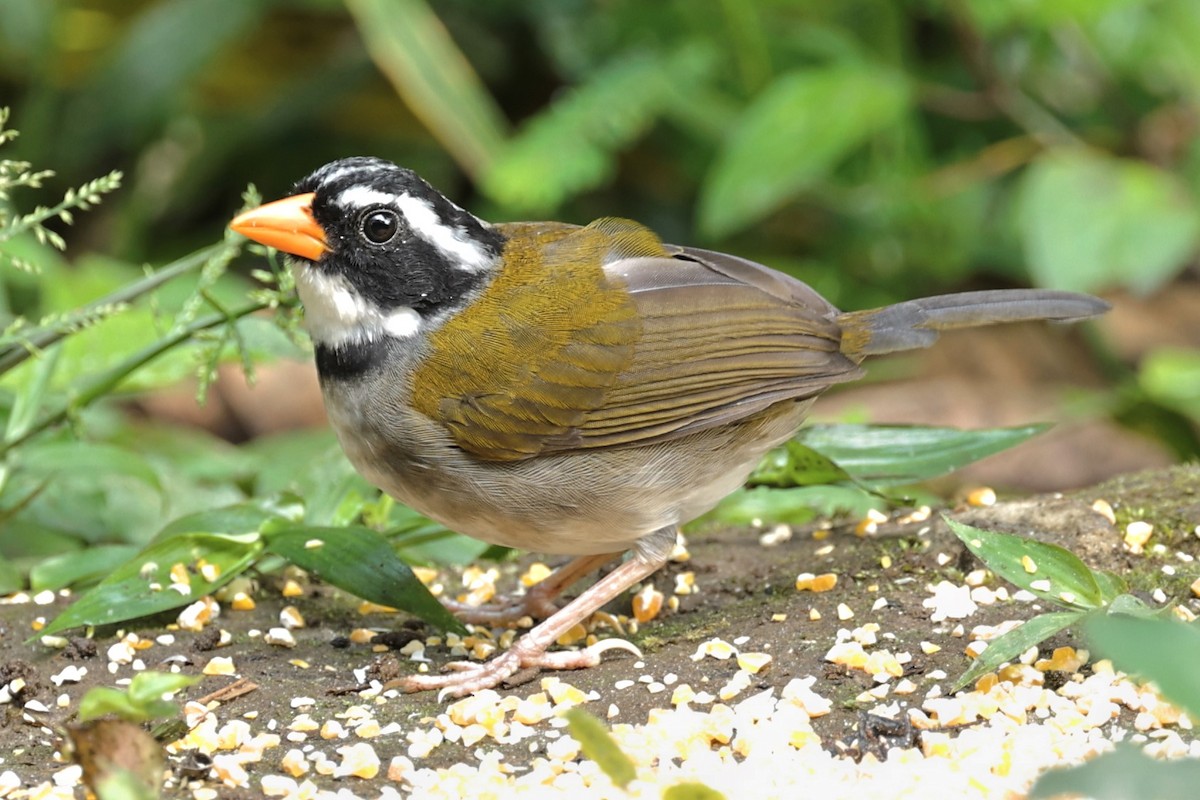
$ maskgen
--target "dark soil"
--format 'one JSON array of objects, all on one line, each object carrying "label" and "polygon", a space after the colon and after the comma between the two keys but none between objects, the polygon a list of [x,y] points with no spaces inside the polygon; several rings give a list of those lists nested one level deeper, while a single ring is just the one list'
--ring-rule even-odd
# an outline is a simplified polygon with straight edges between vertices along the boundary
[{"label": "dark soil", "polygon": [[[914,654],[907,675],[923,689],[931,671],[942,669],[953,680],[967,668],[966,639],[950,636],[952,625],[932,623],[922,601],[931,595],[926,587],[944,579],[961,584],[966,573],[979,566],[935,513],[927,522],[905,525],[886,523],[872,537],[856,537],[853,524],[835,526],[825,539],[814,538],[815,528],[796,530],[792,539],[768,548],[759,543],[760,530],[717,530],[689,536],[690,562],[670,564],[654,581],[669,596],[676,572],[694,570],[699,592],[681,597],[680,609],[645,624],[632,639],[644,652],[644,667],[622,651],[611,652],[599,668],[558,675],[584,691],[597,690],[603,699],[587,707],[602,718],[611,702],[620,708],[612,722],[642,722],[653,707],[670,707],[671,689],[654,695],[640,685],[619,691],[613,687],[619,680],[676,675],[679,682],[715,693],[738,668],[733,661],[691,660],[699,643],[712,637],[745,641],[742,650],[771,652],[775,662],[757,677],[759,688],[782,687],[793,677],[819,676],[815,690],[835,701],[833,712],[812,722],[825,742],[854,740],[860,717],[854,698],[874,684],[865,673],[837,668],[823,660],[839,629],[875,621],[898,638],[887,647]],[[197,673],[212,655],[231,656],[239,674],[259,687],[225,704],[223,719],[257,711],[256,729],[272,718],[284,725],[297,714],[290,701],[299,695],[315,698],[314,719],[324,720],[361,700],[353,670],[376,663],[379,671],[411,669],[411,663],[343,641],[352,628],[368,627],[393,629],[393,644],[400,647],[416,632],[395,614],[359,615],[356,600],[322,586],[312,586],[304,597],[285,601],[268,578],[256,593],[257,609],[241,612],[224,609],[215,626],[232,633],[232,644],[211,651],[210,633],[175,632],[175,643],[141,651],[148,669],[167,669],[166,657],[185,658],[184,671]],[[1031,535],[1069,547],[1092,566],[1118,571],[1143,598],[1160,587],[1170,601],[1200,612],[1189,586],[1200,572],[1200,563],[1181,563],[1176,552],[1200,556],[1200,467],[1192,466],[1122,477],[1089,490],[1005,501],[987,508],[951,509],[951,516],[973,525]],[[0,605],[0,685],[21,676],[27,683],[16,701],[0,707],[0,771],[13,770],[30,786],[62,768],[60,733],[87,689],[133,675],[128,665],[110,675],[105,654],[117,631],[97,630],[94,641],[76,639],[63,651],[25,642],[35,617],[51,618],[68,603],[62,599],[50,606]],[[445,705],[430,693],[396,699],[375,709],[380,723],[411,721],[440,713]],[[294,603],[307,621],[293,650],[272,647],[250,633],[277,626],[280,608]],[[1153,523],[1156,531],[1145,554],[1133,555],[1120,547],[1125,523],[1137,518]],[[1035,612],[1029,605],[1008,602],[982,608],[966,625],[992,624]],[[825,593],[797,592],[793,585],[798,572],[834,572],[840,577],[835,590]],[[418,766],[442,766],[476,759],[472,748],[446,743]],[[50,678],[71,663],[89,668],[83,682],[55,687]],[[384,763],[408,747],[401,735],[372,741]],[[150,640],[165,632],[171,618],[135,622],[127,628]],[[201,697],[233,682],[233,677],[208,677],[180,697]],[[1100,497],[1116,509],[1116,527],[1090,507]],[[516,766],[532,756],[519,744],[504,754]],[[51,709],[47,714],[24,711],[20,705],[35,698]],[[279,772],[277,755],[261,763],[262,774]],[[839,620],[837,608],[842,602],[855,612],[853,620]],[[521,565],[512,564],[501,583],[510,588]],[[924,656],[919,642],[941,644],[941,651]],[[1070,634],[1061,634],[1048,645],[1077,644]],[[437,662],[450,660],[442,647],[427,653]],[[220,797],[259,796],[256,790],[243,795],[223,788]],[[55,702],[61,693],[72,701],[62,710]],[[1172,577],[1161,572],[1163,563],[1177,567]],[[333,789],[333,779],[316,777],[318,783]],[[888,606],[871,611],[880,596]],[[525,696],[537,686],[516,687]]]}]

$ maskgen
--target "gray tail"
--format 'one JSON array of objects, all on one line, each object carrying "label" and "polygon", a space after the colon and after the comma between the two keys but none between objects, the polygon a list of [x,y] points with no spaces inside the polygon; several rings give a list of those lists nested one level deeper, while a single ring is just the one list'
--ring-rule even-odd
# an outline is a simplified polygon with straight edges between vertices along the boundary
[{"label": "gray tail", "polygon": [[877,309],[842,313],[837,319],[843,330],[842,351],[858,362],[867,356],[928,347],[936,341],[941,331],[1003,323],[1044,320],[1064,323],[1082,320],[1104,313],[1111,307],[1108,303],[1091,295],[1051,290],[1018,289],[968,292],[907,301]]}]

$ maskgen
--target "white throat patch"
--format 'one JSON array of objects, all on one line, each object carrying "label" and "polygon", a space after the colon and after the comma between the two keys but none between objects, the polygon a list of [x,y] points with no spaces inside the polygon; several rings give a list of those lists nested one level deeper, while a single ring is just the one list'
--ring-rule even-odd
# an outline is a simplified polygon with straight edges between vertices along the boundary
[{"label": "white throat patch", "polygon": [[414,309],[402,307],[386,312],[362,297],[344,277],[325,273],[305,261],[290,260],[298,294],[305,310],[305,326],[314,342],[318,344],[333,347],[349,344],[371,342],[383,337],[410,338],[421,330],[421,317]]},{"label": "white throat patch", "polygon": [[361,210],[376,206],[390,207],[402,214],[413,233],[439,251],[455,268],[472,273],[477,273],[491,265],[495,259],[483,246],[472,240],[462,228],[444,224],[429,202],[407,193],[395,194],[380,191],[359,185],[347,189],[338,194],[334,200],[335,204],[348,211]]}]

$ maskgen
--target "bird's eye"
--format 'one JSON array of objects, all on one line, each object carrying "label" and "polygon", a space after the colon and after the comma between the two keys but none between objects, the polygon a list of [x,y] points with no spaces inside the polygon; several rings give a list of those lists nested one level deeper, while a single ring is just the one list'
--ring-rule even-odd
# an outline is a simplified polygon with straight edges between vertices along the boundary
[{"label": "bird's eye", "polygon": [[377,209],[366,214],[362,219],[361,228],[363,234],[368,241],[375,244],[383,244],[395,237],[399,227],[398,215],[393,211],[385,209]]}]

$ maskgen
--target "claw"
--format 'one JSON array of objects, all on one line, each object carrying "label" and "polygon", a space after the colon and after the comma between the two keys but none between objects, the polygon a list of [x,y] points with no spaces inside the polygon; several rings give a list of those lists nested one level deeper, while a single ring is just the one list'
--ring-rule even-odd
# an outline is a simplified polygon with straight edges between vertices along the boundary
[{"label": "claw", "polygon": [[617,649],[624,650],[632,654],[639,659],[643,659],[643,654],[638,647],[626,640],[618,638],[602,639],[586,649],[585,652],[592,653],[598,656],[609,650]]}]

